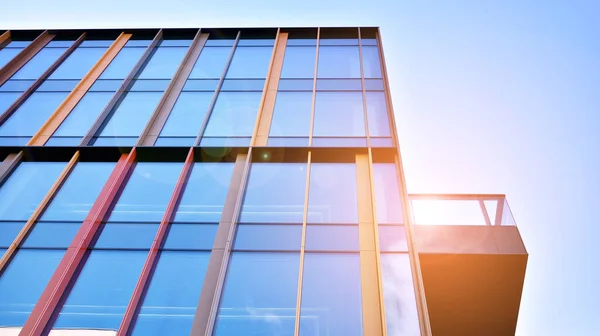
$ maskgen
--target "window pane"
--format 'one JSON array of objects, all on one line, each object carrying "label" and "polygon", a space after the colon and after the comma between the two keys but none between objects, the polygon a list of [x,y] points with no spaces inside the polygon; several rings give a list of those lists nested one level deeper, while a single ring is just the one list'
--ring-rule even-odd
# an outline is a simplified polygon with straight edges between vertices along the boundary
[{"label": "window pane", "polygon": [[312,93],[314,81],[313,79],[280,79],[278,86],[278,91],[311,91]]},{"label": "window pane", "polygon": [[163,216],[167,205],[170,199],[183,165],[182,163],[168,162],[139,162],[136,166],[112,212],[109,221],[119,222],[121,221],[160,222]]},{"label": "window pane", "polygon": [[308,207],[308,222],[317,223],[358,223],[356,180],[356,168],[354,164],[346,163],[311,163],[310,183]]},{"label": "window pane", "polygon": [[202,162],[196,162],[186,184],[185,190],[176,212],[175,217],[175,221],[182,222],[219,222],[233,171],[234,163]]},{"label": "window pane", "polygon": [[16,93],[10,92],[0,92],[0,113],[2,113],[7,110],[10,106],[12,104],[23,94],[20,92]]},{"label": "window pane", "polygon": [[226,81],[225,79],[221,88],[221,91],[258,91],[262,92],[264,88],[265,80],[263,79],[227,79]]},{"label": "window pane", "polygon": [[221,78],[223,73],[232,49],[231,47],[204,47],[189,76],[190,79],[199,78]]},{"label": "window pane", "polygon": [[213,246],[218,226],[217,224],[210,224],[172,223],[169,228],[168,235],[163,248],[166,249],[177,249],[200,250],[211,250]]},{"label": "window pane", "polygon": [[406,238],[406,234],[404,226],[388,225],[379,225],[379,231],[380,251],[391,252],[408,252],[408,248]]},{"label": "window pane", "polygon": [[364,70],[364,78],[382,78],[382,74],[381,69],[379,56],[378,47],[374,46],[363,46],[362,49],[363,64]]},{"label": "window pane", "polygon": [[71,243],[82,223],[80,222],[37,222],[23,244],[23,247],[28,248],[62,248],[67,249]]},{"label": "window pane", "polygon": [[308,46],[304,47],[286,47],[281,75],[281,78],[314,78],[316,54],[316,47]]},{"label": "window pane", "polygon": [[352,79],[348,80],[349,79],[319,79],[317,82],[317,90],[328,91],[361,91],[362,87],[361,80],[357,79],[356,80]]},{"label": "window pane", "polygon": [[37,90],[39,92],[45,91],[49,92],[60,91],[72,91],[76,86],[80,80],[68,80],[61,79],[57,80],[45,80],[42,84]]},{"label": "window pane", "polygon": [[115,166],[115,162],[80,162],[75,167],[67,179],[53,199],[41,218],[41,220],[71,220],[80,221],[84,220],[108,178]]},{"label": "window pane", "polygon": [[0,87],[0,91],[7,92],[19,92],[19,95],[22,94],[22,91],[26,91],[35,81],[36,80],[25,80],[17,79],[15,80],[9,80],[6,82],[1,86]]},{"label": "window pane", "polygon": [[262,94],[261,92],[221,92],[218,97],[205,132],[203,136],[246,136],[251,137],[252,135]]},{"label": "window pane", "polygon": [[96,242],[94,248],[127,249],[150,249],[151,246],[159,227],[159,223],[149,224],[151,223],[117,223],[111,222],[105,224],[101,231],[101,233]]},{"label": "window pane", "polygon": [[191,136],[196,137],[200,130],[201,125],[204,119],[214,94],[213,92],[182,92],[176,102],[159,136]]},{"label": "window pane", "polygon": [[27,221],[33,212],[67,164],[64,162],[22,162],[10,176],[0,189],[0,220],[20,220]]},{"label": "window pane", "polygon": [[41,75],[43,73],[68,49],[65,48],[43,48],[28,62],[16,73],[10,79],[38,79]]},{"label": "window pane", "polygon": [[53,136],[72,136],[83,137],[92,125],[114,95],[112,92],[88,92],[79,102],[62,123]]},{"label": "window pane", "polygon": [[147,50],[144,48],[129,48],[125,47],[120,51],[110,64],[104,71],[99,78],[102,79],[124,79],[130,73],[134,66],[139,60],[143,54]]},{"label": "window pane", "polygon": [[232,254],[218,313],[214,335],[219,336],[234,336],[245,335],[250,329],[254,335],[271,335],[294,336],[295,311],[298,287],[299,253],[257,253],[237,252]]},{"label": "window pane", "polygon": [[375,193],[376,209],[376,214],[378,223],[391,224],[400,224],[404,222],[398,181],[397,179],[395,163],[373,163],[373,176]]},{"label": "window pane", "polygon": [[136,320],[132,335],[148,336],[179,335],[189,335],[198,302],[210,256],[210,252],[185,252],[163,251],[160,256],[157,266],[142,304],[140,312]]},{"label": "window pane", "polygon": [[134,82],[129,91],[151,91],[164,92],[167,88],[169,84],[170,80],[163,79],[161,80],[139,79]]},{"label": "window pane", "polygon": [[367,92],[366,95],[367,110],[370,136],[390,136],[390,123],[388,119],[388,116],[385,93],[381,92]]},{"label": "window pane", "polygon": [[139,136],[155,109],[162,95],[160,92],[130,92],[125,97],[116,110],[102,131],[100,136]]},{"label": "window pane", "polygon": [[256,250],[299,251],[302,237],[302,225],[267,225],[245,224],[241,224],[237,226],[237,230],[233,247],[234,250]]},{"label": "window pane", "polygon": [[258,222],[303,223],[303,215],[306,178],[306,163],[253,163],[251,167],[250,175],[243,202],[240,222]]},{"label": "window pane", "polygon": [[319,49],[318,78],[361,78],[359,51],[358,47],[350,46],[345,46],[325,47],[321,46]]},{"label": "window pane", "polygon": [[346,226],[318,225],[307,225],[306,250],[331,251],[359,251],[359,239],[358,226]]},{"label": "window pane", "polygon": [[5,48],[0,50],[0,68],[4,67],[7,63],[11,60],[23,50],[24,49],[18,48]]},{"label": "window pane", "polygon": [[85,75],[100,58],[106,50],[106,48],[77,48],[49,77],[48,79],[82,79]]},{"label": "window pane", "polygon": [[382,91],[385,89],[383,81],[380,79],[365,79],[365,89],[368,90],[377,90]]},{"label": "window pane", "polygon": [[69,92],[34,92],[12,115],[0,128],[0,136],[33,136],[67,96]]},{"label": "window pane", "polygon": [[156,51],[152,56],[142,72],[140,74],[137,78],[144,79],[171,79],[179,66],[189,47],[158,47]]},{"label": "window pane", "polygon": [[119,89],[123,82],[123,80],[117,79],[99,79],[93,84],[88,93],[94,91],[106,91],[111,92],[113,93]]},{"label": "window pane", "polygon": [[104,329],[117,330],[120,324],[147,256],[147,251],[122,251],[96,250],[91,252],[68,297],[65,302],[53,328]]},{"label": "window pane", "polygon": [[13,242],[25,223],[25,221],[13,221],[1,222],[0,220],[0,247],[9,247]]},{"label": "window pane", "polygon": [[266,78],[273,48],[271,47],[237,47],[233,58],[226,75],[226,78]]},{"label": "window pane", "polygon": [[51,277],[64,254],[65,250],[34,250],[20,249],[10,263],[0,278],[0,326],[23,326]]},{"label": "window pane", "polygon": [[214,93],[218,84],[219,80],[217,79],[188,79],[183,89],[183,91],[209,91]]},{"label": "window pane", "polygon": [[362,335],[362,314],[359,254],[330,254],[308,253],[305,255],[302,291],[302,300],[300,318],[300,336],[322,335],[335,336],[357,336]]},{"label": "window pane", "polygon": [[362,92],[317,92],[316,97],[313,136],[365,136],[365,127],[363,107]]},{"label": "window pane", "polygon": [[381,263],[383,282],[384,297],[386,316],[387,331],[389,336],[405,336],[403,335],[417,336],[421,334],[418,319],[415,295],[409,258],[409,254],[381,254]]},{"label": "window pane", "polygon": [[312,106],[312,92],[278,92],[277,95],[273,115],[273,119],[270,130],[270,136],[308,136],[310,129],[310,121]]}]

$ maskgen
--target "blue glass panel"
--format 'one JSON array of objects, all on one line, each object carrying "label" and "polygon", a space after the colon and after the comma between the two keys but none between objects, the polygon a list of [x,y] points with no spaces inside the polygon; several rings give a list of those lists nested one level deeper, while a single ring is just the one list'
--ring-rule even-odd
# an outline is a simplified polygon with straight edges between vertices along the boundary
[{"label": "blue glass panel", "polygon": [[408,252],[408,248],[406,238],[406,234],[404,226],[388,225],[379,225],[379,233],[380,251],[385,252]]},{"label": "blue glass panel", "polygon": [[152,224],[148,223],[117,223],[111,222],[104,225],[100,235],[93,248],[127,249],[150,249],[151,246],[159,227],[159,223]]},{"label": "blue glass panel", "polygon": [[[314,78],[316,54],[316,47],[306,46],[308,47],[286,47],[281,75],[281,78]],[[291,42],[288,39],[288,44]]]},{"label": "blue glass panel", "polygon": [[21,92],[26,90],[36,81],[32,80],[9,80],[0,87],[0,91],[9,92]]},{"label": "blue glass panel", "polygon": [[110,47],[114,41],[115,40],[84,40],[80,45],[80,47]]},{"label": "blue glass panel", "polygon": [[369,45],[377,45],[377,39],[373,38],[364,38],[364,36],[361,40],[361,44],[364,46]]},{"label": "blue glass panel", "polygon": [[354,163],[311,163],[309,195],[308,206],[308,222],[317,223],[358,223],[357,197],[356,182],[356,168]]},{"label": "blue glass panel", "polygon": [[185,190],[176,212],[174,221],[185,222],[213,222],[218,223],[221,217],[221,213],[224,205],[234,167],[234,163],[203,162],[195,162],[191,174],[187,182]]},{"label": "blue glass panel", "polygon": [[51,137],[45,144],[45,146],[56,146],[60,147],[67,146],[78,146],[81,142],[83,138],[84,137]]},{"label": "blue glass panel", "polygon": [[304,147],[308,146],[309,142],[309,137],[269,137],[268,141],[267,146],[276,147]]},{"label": "blue glass panel", "polygon": [[106,48],[77,48],[66,60],[62,62],[60,66],[50,75],[48,79],[82,79],[85,75],[100,58],[106,50]]},{"label": "blue glass panel", "polygon": [[16,41],[14,40],[10,42],[5,48],[17,48],[22,49],[32,43],[32,41]]},{"label": "blue glass panel", "polygon": [[20,97],[22,93],[20,92],[14,92],[16,93],[10,92],[0,92],[0,113],[2,113],[6,110]]},{"label": "blue glass panel", "polygon": [[302,223],[303,219],[303,215],[306,179],[306,163],[253,163],[251,167],[248,183],[245,194],[240,218],[240,222],[269,222]]},{"label": "blue glass panel", "polygon": [[10,221],[6,222],[0,222],[0,247],[9,247],[13,242],[16,237],[24,225],[26,221]]},{"label": "blue glass panel", "polygon": [[196,137],[204,120],[210,104],[213,98],[213,92],[182,92],[179,96],[159,136],[185,136]]},{"label": "blue glass panel", "polygon": [[[192,79],[199,78],[203,79],[206,78],[221,78],[230,55],[232,48],[228,47],[204,47],[188,78]],[[220,40],[224,42],[229,40]],[[212,40],[208,40],[209,43]]]},{"label": "blue glass panel", "polygon": [[147,80],[139,79],[134,81],[133,85],[129,89],[129,91],[151,91],[164,92],[167,88],[171,80]]},{"label": "blue glass panel", "polygon": [[191,46],[192,42],[192,39],[165,39],[160,42],[160,47],[187,47]]},{"label": "blue glass panel", "polygon": [[382,78],[382,74],[381,69],[378,47],[374,46],[363,46],[362,49],[363,66],[364,72],[364,78]]},{"label": "blue glass panel", "polygon": [[358,226],[308,225],[306,235],[306,250],[331,251],[359,251],[359,237]]},{"label": "blue glass panel", "polygon": [[0,137],[0,146],[26,146],[30,139],[30,135],[26,137]]},{"label": "blue glass panel", "polygon": [[205,131],[204,136],[252,136],[259,106],[262,95],[262,92],[221,92],[212,111],[211,116]]},{"label": "blue glass panel", "polygon": [[294,336],[295,311],[298,287],[299,253],[258,253],[236,252],[232,254],[221,300],[214,333],[215,336],[230,336],[249,335],[247,331],[251,331],[253,335],[267,335]]},{"label": "blue glass panel", "polygon": [[133,147],[136,143],[138,139],[137,135],[132,137],[100,137],[94,139],[93,146],[100,146],[113,147],[117,146],[124,147]]},{"label": "blue glass panel", "polygon": [[23,326],[64,254],[65,250],[32,250],[20,249],[8,266],[0,278],[0,326]]},{"label": "blue glass panel", "polygon": [[[124,79],[130,73],[134,66],[139,60],[146,49],[144,48],[123,48],[112,61],[108,67],[104,71],[98,79]],[[129,41],[128,44],[132,42],[133,41]]]},{"label": "blue glass panel", "polygon": [[266,78],[271,58],[273,47],[237,47],[233,58],[227,72],[226,78]]},{"label": "blue glass panel", "polygon": [[130,92],[125,97],[116,110],[100,134],[102,136],[130,136],[135,137],[139,136],[155,109],[162,95],[162,92]]},{"label": "blue glass panel", "polygon": [[310,131],[310,123],[312,107],[312,92],[278,92],[276,98],[272,122],[269,136],[308,136]]},{"label": "blue glass panel", "polygon": [[211,91],[211,92],[215,91],[218,84],[219,80],[215,79],[201,80],[197,80],[189,79],[186,83],[183,88],[183,91]]},{"label": "blue glass panel", "polygon": [[366,138],[362,137],[314,137],[313,139],[312,146],[317,147],[363,147],[367,146]]},{"label": "blue glass panel", "polygon": [[278,89],[280,91],[312,91],[314,83],[313,79],[285,79],[281,78],[279,82]]},{"label": "blue glass panel", "polygon": [[180,174],[183,164],[175,162],[139,162],[136,166],[112,212],[109,221],[116,222],[127,222],[131,221],[148,222],[160,222],[162,218],[175,186]]},{"label": "blue glass panel", "polygon": [[40,202],[67,164],[64,162],[22,162],[10,176],[0,189],[0,220],[28,220]]},{"label": "blue glass panel", "polygon": [[37,222],[23,244],[24,248],[38,247],[49,248],[68,248],[80,227],[82,222],[66,222],[62,223],[52,222]]},{"label": "blue glass panel", "polygon": [[400,224],[404,222],[398,180],[397,181],[396,167],[394,163],[373,163],[373,177],[375,193],[376,209],[377,213],[376,214],[378,223],[391,224]]},{"label": "blue glass panel", "polygon": [[362,314],[359,254],[331,254],[307,253],[305,257],[302,290],[302,298],[300,318],[300,336],[322,335],[335,336],[362,336]]},{"label": "blue glass panel", "polygon": [[359,50],[358,47],[350,46],[337,46],[333,47],[319,47],[318,76],[320,78],[361,78]]},{"label": "blue glass panel", "polygon": [[79,82],[79,80],[45,80],[42,84],[36,91],[50,91],[48,92],[57,91],[65,91],[69,92],[73,90]]},{"label": "blue glass panel", "polygon": [[41,220],[84,220],[116,164],[113,162],[79,162],[75,167],[67,179],[53,199],[41,218]]},{"label": "blue glass panel", "polygon": [[170,226],[167,238],[163,247],[163,249],[176,249],[199,250],[211,250],[213,246],[216,233],[218,228],[218,224],[210,224],[173,223]]},{"label": "blue glass panel", "polygon": [[211,38],[207,40],[205,46],[233,46],[235,39],[212,39],[212,35],[211,33]]},{"label": "blue glass panel", "polygon": [[421,335],[418,316],[410,262],[408,254],[381,254],[381,267],[382,271],[384,299],[386,315],[387,332],[389,336],[404,335]]},{"label": "blue glass panel", "polygon": [[166,146],[185,147],[189,147],[194,146],[196,138],[197,137],[168,137],[160,136],[156,141],[154,145],[155,146]]},{"label": "blue glass panel", "polygon": [[390,123],[388,118],[388,114],[385,94],[382,92],[367,92],[366,97],[369,131],[370,136],[390,136]]},{"label": "blue glass panel", "polygon": [[313,136],[365,136],[365,127],[362,92],[317,92],[316,97]]},{"label": "blue glass panel", "polygon": [[328,79],[319,79],[317,82],[317,90],[334,91],[361,91],[362,89],[361,79],[352,80]]},{"label": "blue glass panel", "polygon": [[316,38],[310,39],[302,39],[288,38],[287,43],[288,46],[305,45],[312,46],[310,45],[316,46],[317,42]]},{"label": "blue glass panel", "polygon": [[124,80],[104,80],[100,79],[95,82],[89,90],[90,91],[105,91],[114,92],[118,90],[122,84]]},{"label": "blue glass panel", "polygon": [[338,39],[330,38],[321,38],[320,40],[320,44],[321,46],[326,45],[358,45],[358,39],[354,38],[336,38]]},{"label": "blue glass panel", "polygon": [[244,80],[235,80],[229,79],[231,80],[224,80],[221,90],[222,91],[263,91],[265,83],[265,80],[261,79],[257,80],[258,79]]},{"label": "blue glass panel", "polygon": [[234,138],[216,137],[203,137],[200,143],[200,146],[205,147],[248,147],[251,141],[251,137],[238,137]]},{"label": "blue glass panel", "polygon": [[0,50],[0,68],[4,67],[7,63],[20,53],[23,50],[20,48],[4,48]]},{"label": "blue glass panel", "polygon": [[67,92],[34,92],[6,121],[0,128],[0,136],[33,136],[56,109],[69,93]]},{"label": "blue glass panel", "polygon": [[150,45],[152,41],[153,40],[145,39],[130,39],[125,45],[126,48],[135,47],[146,47]]},{"label": "blue glass panel", "polygon": [[138,78],[143,79],[171,79],[175,73],[187,51],[189,47],[159,47],[149,60],[144,69],[139,75]]},{"label": "blue glass panel", "polygon": [[8,249],[2,248],[0,248],[0,258],[2,258],[7,250]]},{"label": "blue glass panel", "polygon": [[383,81],[379,79],[365,79],[365,89],[367,90],[382,91],[385,89]]},{"label": "blue glass panel", "polygon": [[234,250],[256,250],[267,251],[271,250],[280,251],[299,251],[302,238],[302,225],[272,225],[241,224],[237,226],[237,230],[233,247]]},{"label": "blue glass panel", "polygon": [[73,45],[75,41],[73,40],[55,40],[51,41],[45,46],[53,48],[63,47],[67,48]]},{"label": "blue glass panel", "polygon": [[243,38],[239,40],[238,46],[274,46],[275,39],[249,39]]},{"label": "blue glass panel", "polygon": [[55,329],[61,328],[84,329],[107,329],[114,330],[118,329],[147,256],[147,251],[122,251],[96,250],[91,252],[58,317],[54,325]]},{"label": "blue glass panel", "polygon": [[28,62],[16,73],[10,79],[38,79],[48,68],[51,65],[68,49],[65,48],[43,48]]},{"label": "blue glass panel", "polygon": [[161,253],[158,263],[134,326],[132,336],[147,336],[182,335],[189,335],[198,302],[210,256],[210,252],[180,252],[166,251]]},{"label": "blue glass panel", "polygon": [[113,96],[113,92],[87,92],[84,96],[61,124],[53,136],[66,136],[83,137],[88,131]]},{"label": "blue glass panel", "polygon": [[371,137],[370,142],[371,146],[374,147],[394,147],[392,138],[377,138]]}]

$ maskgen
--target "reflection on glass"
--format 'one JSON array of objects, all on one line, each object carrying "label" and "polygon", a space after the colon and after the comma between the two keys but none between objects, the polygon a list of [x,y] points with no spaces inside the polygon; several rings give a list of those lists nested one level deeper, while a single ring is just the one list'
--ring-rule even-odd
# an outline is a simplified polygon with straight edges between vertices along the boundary
[{"label": "reflection on glass", "polygon": [[375,194],[377,222],[385,224],[400,224],[404,222],[398,181],[397,176],[396,167],[394,163],[373,163],[373,175]]},{"label": "reflection on glass", "polygon": [[408,247],[407,245],[405,228],[404,226],[388,225],[380,225],[379,228],[379,239],[380,251],[385,252],[408,252]]},{"label": "reflection on glass", "polygon": [[[68,248],[79,229],[82,223],[80,222],[37,222],[27,237],[22,247],[27,248]],[[0,224],[1,228],[5,224]],[[0,246],[2,242],[0,238]]]},{"label": "reflection on glass", "polygon": [[310,129],[310,121],[312,105],[312,92],[278,92],[276,99],[270,131],[270,136],[308,136]]},{"label": "reflection on glass", "polygon": [[213,92],[182,92],[178,98],[159,136],[189,136],[196,137],[207,112],[209,105],[213,97]]},{"label": "reflection on glass", "polygon": [[359,251],[359,237],[358,226],[336,225],[308,225],[306,235],[306,250],[321,251]]},{"label": "reflection on glass", "polygon": [[221,92],[218,97],[205,131],[204,136],[246,136],[251,137],[253,132],[260,101],[262,96],[262,92]]},{"label": "reflection on glass", "polygon": [[162,249],[175,249],[198,250],[211,250],[213,246],[218,226],[218,224],[178,223],[172,223],[169,228],[168,236]]},{"label": "reflection on glass", "polygon": [[162,92],[129,92],[120,104],[116,109],[104,128],[100,134],[100,136],[108,137],[113,136],[129,136],[136,137],[140,135],[148,120],[154,111],[162,95]]},{"label": "reflection on glass", "polygon": [[381,254],[381,263],[383,283],[387,330],[389,336],[416,336],[421,335],[420,330],[417,312],[416,302],[409,257],[409,254]]},{"label": "reflection on glass", "polygon": [[273,47],[237,47],[225,78],[266,78],[271,58]]},{"label": "reflection on glass", "polygon": [[128,48],[126,44],[126,47],[122,49],[103,72],[98,79],[124,79],[130,73],[134,66],[139,60],[145,51],[145,48]]},{"label": "reflection on glass", "polygon": [[271,250],[278,251],[299,251],[302,237],[302,225],[278,225],[238,224],[233,249],[236,250],[258,250],[267,251]]},{"label": "reflection on glass", "polygon": [[251,167],[250,175],[242,207],[240,222],[259,222],[302,223],[303,217],[306,177],[306,163],[253,163]]},{"label": "reflection on glass", "polygon": [[359,254],[335,254],[305,253],[304,268],[302,288],[302,299],[300,317],[300,336],[322,335],[335,336],[362,336],[362,312]]},{"label": "reflection on glass", "polygon": [[316,97],[313,136],[365,136],[365,127],[362,92],[317,92]]},{"label": "reflection on glass", "polygon": [[48,78],[49,80],[56,79],[82,79],[85,75],[100,58],[107,48],[85,48],[79,47],[66,59],[61,64]]},{"label": "reflection on glass", "polygon": [[171,79],[175,73],[188,49],[188,47],[158,47],[142,71],[137,78],[144,79]]},{"label": "reflection on glass", "polygon": [[70,136],[83,137],[87,132],[113,96],[113,92],[88,92],[79,102],[62,123],[55,133],[54,132],[53,137],[64,136]]},{"label": "reflection on glass", "polygon": [[255,335],[270,335],[293,336],[294,332],[298,286],[299,253],[264,253],[234,252],[231,257],[219,308],[215,329],[213,336],[232,336],[247,335],[249,330]]},{"label": "reflection on glass", "polygon": [[28,62],[13,75],[10,79],[38,79],[68,48],[48,48],[46,47],[41,50]]},{"label": "reflection on glass", "polygon": [[220,78],[224,71],[231,51],[231,47],[206,47],[202,49],[201,53],[192,70],[189,76],[189,79],[204,78]]},{"label": "reflection on glass", "polygon": [[300,47],[296,46],[297,47],[286,47],[281,74],[281,78],[313,78],[315,70],[316,47],[310,46],[304,46]]},{"label": "reflection on glass", "polygon": [[313,223],[358,223],[357,197],[356,182],[356,168],[354,164],[350,163],[312,163],[311,168],[308,207],[308,222]]},{"label": "reflection on glass", "polygon": [[319,48],[318,63],[318,78],[361,78],[359,50],[357,46],[322,46]]},{"label": "reflection on glass", "polygon": [[29,137],[33,136],[67,96],[70,92],[34,92],[0,127],[0,136],[25,136]]},{"label": "reflection on glass", "polygon": [[411,202],[415,224],[420,225],[486,225],[484,214],[478,200],[458,200],[454,199],[446,200],[436,200],[416,199]]},{"label": "reflection on glass", "polygon": [[390,136],[390,123],[388,118],[388,114],[385,95],[383,92],[366,92],[366,101],[370,136]]},{"label": "reflection on glass", "polygon": [[382,76],[379,56],[378,47],[374,46],[363,46],[362,49],[363,64],[364,70],[364,78],[381,78]]},{"label": "reflection on glass", "polygon": [[150,249],[159,226],[159,223],[117,223],[111,222],[105,224],[101,231],[100,235],[95,243],[94,248],[127,249]]}]

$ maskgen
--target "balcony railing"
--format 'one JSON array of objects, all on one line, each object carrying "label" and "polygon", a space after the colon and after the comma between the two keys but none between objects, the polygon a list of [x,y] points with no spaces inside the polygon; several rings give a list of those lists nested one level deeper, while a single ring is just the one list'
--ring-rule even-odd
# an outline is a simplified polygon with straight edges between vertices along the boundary
[{"label": "balcony railing", "polygon": [[478,225],[515,226],[516,224],[504,194],[409,194],[413,223],[417,225]]}]

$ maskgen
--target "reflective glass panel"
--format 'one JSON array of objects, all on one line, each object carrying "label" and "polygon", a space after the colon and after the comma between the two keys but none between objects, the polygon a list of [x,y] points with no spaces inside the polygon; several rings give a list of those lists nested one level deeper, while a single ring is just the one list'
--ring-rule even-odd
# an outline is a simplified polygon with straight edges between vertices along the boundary
[{"label": "reflective glass panel", "polygon": [[162,249],[175,249],[198,250],[211,250],[213,246],[218,226],[218,224],[176,223],[172,223],[169,228],[167,239]]},{"label": "reflective glass panel", "polygon": [[257,222],[302,223],[303,217],[306,177],[306,163],[253,163],[251,167],[250,175],[243,202],[240,222]]},{"label": "reflective glass panel", "polygon": [[308,222],[317,223],[358,223],[357,197],[356,182],[356,169],[355,164],[349,163],[313,163],[311,165],[309,195],[308,206]]},{"label": "reflective glass panel", "polygon": [[319,48],[318,75],[319,78],[361,78],[359,50],[357,46],[322,46]]},{"label": "reflective glass panel", "polygon": [[409,257],[409,254],[381,254],[381,265],[383,281],[384,300],[385,304],[387,331],[389,336],[402,336],[406,335],[415,336],[421,335],[420,330],[416,302]]},{"label": "reflective glass panel", "polygon": [[359,254],[334,254],[306,253],[304,263],[300,325],[300,336],[322,335],[335,336],[362,336],[362,314]]},{"label": "reflective glass panel", "polygon": [[362,49],[363,64],[364,72],[364,78],[382,78],[382,75],[379,56],[378,47],[374,46],[363,46]]},{"label": "reflective glass panel", "polygon": [[53,135],[53,137],[60,136],[74,136],[81,137],[85,135],[113,96],[113,92],[88,92],[84,96],[70,113]]},{"label": "reflective glass panel", "polygon": [[68,49],[64,48],[43,48],[28,62],[11,77],[11,79],[37,79]]},{"label": "reflective glass panel", "polygon": [[301,47],[286,47],[281,75],[281,78],[314,78],[316,54],[316,47],[306,46]]},{"label": "reflective glass panel", "polygon": [[171,79],[179,66],[189,47],[158,47],[157,49],[148,62],[141,73],[139,74],[138,78],[143,79]]},{"label": "reflective glass panel", "polygon": [[101,231],[101,233],[96,242],[93,248],[126,249],[150,249],[150,248],[155,237],[160,223],[120,223],[110,222],[105,224]]},{"label": "reflective glass panel", "polygon": [[85,75],[100,58],[106,50],[106,48],[82,48],[80,47],[75,50],[47,79],[82,79]]},{"label": "reflective glass panel", "polygon": [[405,228],[404,226],[394,225],[379,225],[379,233],[380,251],[385,252],[408,252],[408,247],[407,245]]},{"label": "reflective glass panel", "polygon": [[263,92],[221,92],[218,97],[205,131],[204,136],[252,136],[262,93]]},{"label": "reflective glass panel", "polygon": [[362,96],[362,92],[317,92],[316,97],[313,136],[365,136],[365,127]]},{"label": "reflective glass panel", "polygon": [[17,236],[25,223],[25,221],[8,221],[6,222],[0,222],[0,247],[9,247]]},{"label": "reflective glass panel", "polygon": [[269,224],[265,225],[251,224],[238,224],[233,249],[236,250],[256,250],[267,251],[271,250],[278,251],[299,251],[302,238],[302,225],[275,225]]},{"label": "reflective glass panel", "polygon": [[384,92],[367,92],[366,97],[367,113],[368,117],[369,131],[370,136],[390,136],[390,123],[388,118],[388,114],[386,102],[386,98]]},{"label": "reflective glass panel", "polygon": [[270,131],[270,136],[308,136],[310,129],[310,122],[312,106],[312,92],[278,92],[276,99]]},{"label": "reflective glass panel", "polygon": [[400,224],[404,222],[398,180],[397,181],[396,167],[394,163],[373,163],[373,175],[377,216],[378,223],[391,224]]},{"label": "reflective glass panel", "polygon": [[159,136],[191,136],[196,137],[200,130],[201,125],[204,119],[214,94],[213,92],[182,92],[176,102]]},{"label": "reflective glass panel", "polygon": [[214,335],[219,336],[231,336],[248,335],[248,331],[252,331],[252,335],[269,335],[294,336],[295,311],[298,286],[299,253],[263,253],[233,252],[231,257],[218,312]]},{"label": "reflective glass panel", "polygon": [[0,128],[0,136],[33,136],[66,97],[70,93],[66,92],[34,92],[6,121]]},{"label": "reflective glass panel", "polygon": [[139,60],[145,51],[145,48],[129,48],[125,47],[120,51],[110,64],[104,71],[99,78],[102,79],[124,79],[130,73],[134,66]]},{"label": "reflective glass panel", "polygon": [[237,47],[233,58],[226,75],[226,78],[266,78],[268,69],[270,63],[273,47]]},{"label": "reflective glass panel", "polygon": [[139,136],[155,109],[162,95],[162,92],[130,92],[125,97],[116,110],[102,131],[100,136]]},{"label": "reflective glass panel", "polygon": [[6,82],[1,86],[0,87],[0,91],[5,92],[19,92],[19,95],[24,91],[28,89],[35,81],[36,80],[9,80]]},{"label": "reflective glass panel", "polygon": [[62,248],[67,249],[75,236],[81,225],[81,222],[37,222],[27,237],[22,247],[27,248]]},{"label": "reflective glass panel", "polygon": [[359,237],[358,226],[336,225],[307,225],[306,250],[329,251],[359,251]]},{"label": "reflective glass panel", "polygon": [[9,108],[11,104],[12,104],[20,97],[22,93],[20,92],[14,92],[16,93],[10,92],[0,92],[0,113],[2,113]]},{"label": "reflective glass panel", "polygon": [[0,50],[0,68],[4,67],[4,66],[22,51],[22,49],[20,48],[4,48]]},{"label": "reflective glass panel", "polygon": [[189,76],[190,79],[203,78],[220,78],[224,71],[232,49],[231,47],[204,47]]},{"label": "reflective glass panel", "polygon": [[183,195],[176,212],[174,221],[181,222],[220,222],[221,214],[224,205],[234,167],[234,163],[226,162],[221,163],[217,162],[195,162],[185,188]]}]

